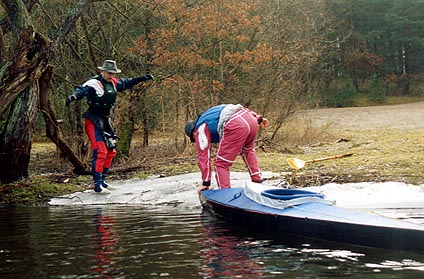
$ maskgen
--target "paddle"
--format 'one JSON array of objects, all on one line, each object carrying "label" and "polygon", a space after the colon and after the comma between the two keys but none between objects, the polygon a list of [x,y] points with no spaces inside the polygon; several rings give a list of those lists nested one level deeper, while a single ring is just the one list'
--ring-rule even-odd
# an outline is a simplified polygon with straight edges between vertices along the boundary
[{"label": "paddle", "polygon": [[353,153],[349,153],[345,154],[338,155],[322,158],[317,159],[313,159],[305,161],[302,160],[297,158],[288,158],[287,161],[289,165],[293,168],[297,170],[303,168],[307,163],[311,163],[328,160],[346,157],[353,155]]}]

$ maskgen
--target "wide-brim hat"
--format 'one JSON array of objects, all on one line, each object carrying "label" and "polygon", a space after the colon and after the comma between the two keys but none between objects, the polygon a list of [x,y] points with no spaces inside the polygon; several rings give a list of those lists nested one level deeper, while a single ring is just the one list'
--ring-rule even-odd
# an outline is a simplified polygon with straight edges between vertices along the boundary
[{"label": "wide-brim hat", "polygon": [[97,67],[98,69],[106,71],[110,73],[121,73],[121,70],[117,68],[116,61],[112,60],[105,60],[102,66],[99,66]]}]

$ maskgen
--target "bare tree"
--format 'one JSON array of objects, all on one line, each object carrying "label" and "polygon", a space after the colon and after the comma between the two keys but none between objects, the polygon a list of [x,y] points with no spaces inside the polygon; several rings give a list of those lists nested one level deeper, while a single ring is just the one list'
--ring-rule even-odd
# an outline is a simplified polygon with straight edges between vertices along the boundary
[{"label": "bare tree", "polygon": [[[44,92],[48,92],[50,74],[45,71],[50,70],[48,64],[54,56],[56,50],[70,31],[75,26],[75,22],[94,0],[80,0],[52,35],[51,40],[34,28],[28,13],[36,1],[8,0],[2,0],[1,5],[7,17],[2,21],[1,30],[1,53],[4,58],[0,65],[0,116],[6,119],[1,131],[0,144],[0,184],[8,183],[27,178],[33,131],[39,107],[40,85]],[[45,108],[49,106],[48,96],[43,95],[44,113],[49,115],[48,130],[56,121],[54,115]],[[64,141],[57,140],[56,142],[60,148],[66,152],[67,147]],[[6,48],[5,35],[11,31],[9,47]],[[59,138],[59,134],[55,134],[55,139]]]}]

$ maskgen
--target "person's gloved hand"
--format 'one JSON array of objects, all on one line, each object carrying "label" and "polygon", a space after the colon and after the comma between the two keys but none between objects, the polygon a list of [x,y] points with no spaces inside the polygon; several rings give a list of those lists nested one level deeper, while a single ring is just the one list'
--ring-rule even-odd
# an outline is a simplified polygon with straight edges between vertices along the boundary
[{"label": "person's gloved hand", "polygon": [[268,123],[269,122],[267,118],[263,118],[262,123],[260,125],[262,129],[265,129],[267,127]]},{"label": "person's gloved hand", "polygon": [[197,192],[199,196],[201,193],[201,191],[206,190],[210,189],[208,188],[210,187],[202,185],[197,187]]},{"label": "person's gloved hand", "polygon": [[77,96],[74,94],[71,95],[66,98],[65,105],[68,107],[70,104],[72,102],[76,100],[77,100]]},{"label": "person's gloved hand", "polygon": [[147,74],[143,77],[145,80],[146,81],[150,80],[154,81],[154,76],[151,74]]},{"label": "person's gloved hand", "polygon": [[153,75],[149,74],[148,74],[144,75],[145,76],[135,78],[135,80],[137,84],[143,81],[146,82],[144,81],[148,81],[150,80],[154,81],[154,79]]},{"label": "person's gloved hand", "polygon": [[268,119],[261,116],[259,116],[257,120],[258,121],[258,125],[263,129],[265,129],[267,127],[268,123]]},{"label": "person's gloved hand", "polygon": [[208,190],[210,185],[211,185],[211,181],[203,181],[201,186],[198,186],[197,188],[197,192],[200,196],[201,191],[206,190]]}]

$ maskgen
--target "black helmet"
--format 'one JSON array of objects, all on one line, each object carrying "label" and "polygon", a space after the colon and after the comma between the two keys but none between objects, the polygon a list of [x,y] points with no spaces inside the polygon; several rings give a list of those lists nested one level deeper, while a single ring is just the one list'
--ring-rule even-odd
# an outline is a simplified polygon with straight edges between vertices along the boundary
[{"label": "black helmet", "polygon": [[185,131],[186,135],[190,138],[191,142],[195,142],[193,134],[195,127],[195,123],[192,121],[188,122],[187,122],[185,126]]}]

